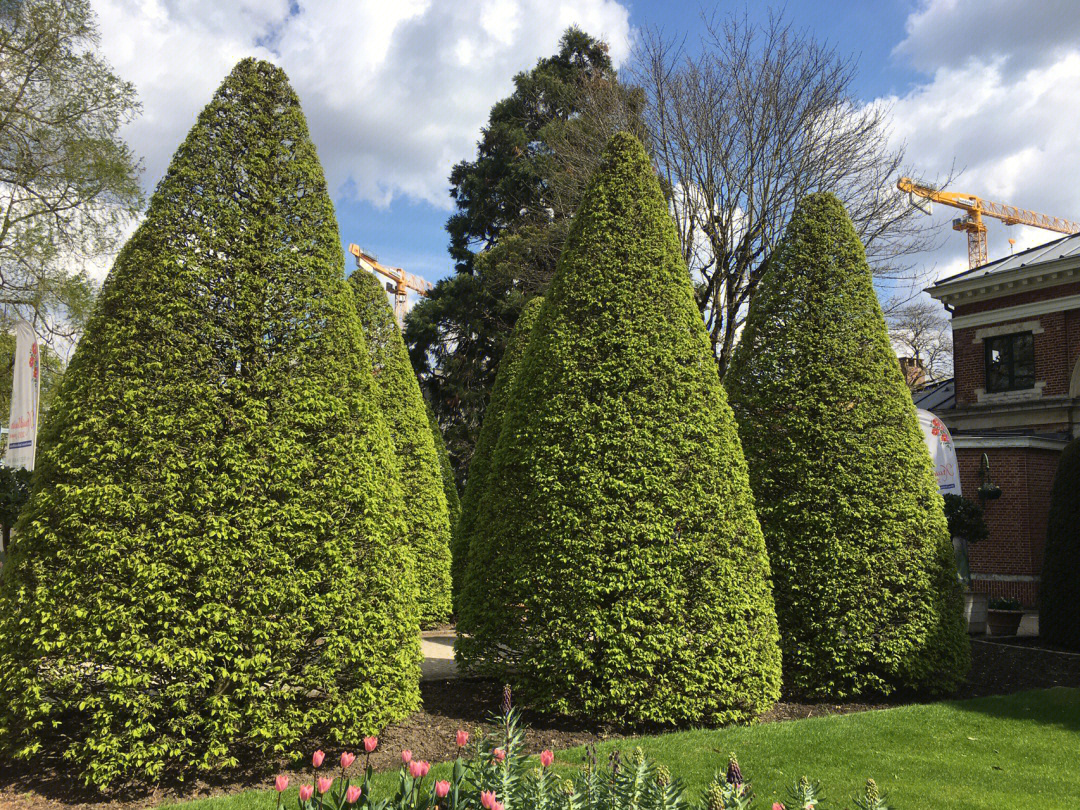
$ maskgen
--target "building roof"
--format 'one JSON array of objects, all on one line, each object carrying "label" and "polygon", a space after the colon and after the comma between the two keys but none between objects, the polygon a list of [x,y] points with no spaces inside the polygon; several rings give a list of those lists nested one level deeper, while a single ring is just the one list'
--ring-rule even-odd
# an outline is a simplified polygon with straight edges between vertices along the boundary
[{"label": "building roof", "polygon": [[955,409],[955,386],[953,377],[932,383],[912,393],[913,400],[916,407],[925,410],[935,413]]},{"label": "building roof", "polygon": [[972,279],[1010,271],[1024,267],[1029,267],[1072,257],[1080,257],[1080,233],[1065,236],[1047,243],[1014,254],[939,280],[933,286],[938,286],[961,280]]}]

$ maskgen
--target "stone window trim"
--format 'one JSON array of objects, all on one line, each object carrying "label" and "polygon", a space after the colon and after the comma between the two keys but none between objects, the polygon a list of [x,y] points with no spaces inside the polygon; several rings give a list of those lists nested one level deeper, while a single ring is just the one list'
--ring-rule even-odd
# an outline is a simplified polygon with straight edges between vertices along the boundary
[{"label": "stone window trim", "polygon": [[1043,390],[1046,384],[1045,380],[1035,381],[1033,388],[988,393],[984,388],[975,388],[974,392],[979,404],[1005,403],[1038,399],[1043,398]]},{"label": "stone window trim", "polygon": [[983,343],[986,338],[1017,333],[1030,332],[1034,335],[1042,334],[1046,330],[1042,328],[1039,320],[1030,320],[1026,321],[1010,323],[976,329],[973,344]]}]

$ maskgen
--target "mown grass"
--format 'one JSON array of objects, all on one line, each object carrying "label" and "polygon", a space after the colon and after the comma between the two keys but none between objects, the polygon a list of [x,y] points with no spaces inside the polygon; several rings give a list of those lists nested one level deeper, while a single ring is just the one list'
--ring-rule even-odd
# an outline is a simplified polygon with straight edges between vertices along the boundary
[{"label": "mown grass", "polygon": [[[758,808],[770,808],[773,801],[786,799],[786,787],[803,773],[824,783],[828,808],[852,807],[852,796],[870,776],[890,795],[890,806],[902,810],[1002,810],[1053,810],[1080,807],[1080,689],[1057,688],[982,699],[905,706],[885,710],[753,726],[689,731],[609,742],[596,748],[604,761],[612,749],[631,750],[638,745],[686,783],[690,796],[696,800],[717,769],[725,767],[729,751],[737,753],[744,776],[753,784]],[[272,791],[252,791],[184,804],[184,810],[272,810],[277,800]],[[559,752],[556,763],[569,767],[583,761],[584,748]],[[376,790],[390,792],[396,783],[396,773],[379,774]],[[432,774],[441,776],[445,765],[433,768]],[[289,800],[295,807],[295,790]]]}]

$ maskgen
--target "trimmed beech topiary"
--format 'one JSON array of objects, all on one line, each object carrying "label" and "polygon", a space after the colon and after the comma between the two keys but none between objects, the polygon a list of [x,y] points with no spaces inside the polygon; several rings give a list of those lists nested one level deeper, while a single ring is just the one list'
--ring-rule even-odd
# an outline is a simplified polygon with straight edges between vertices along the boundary
[{"label": "trimmed beech topiary", "polygon": [[584,197],[514,380],[476,526],[484,545],[499,549],[493,565],[469,564],[462,602],[458,656],[464,666],[508,680],[522,699],[541,708],[602,720],[713,723],[749,719],[771,706],[778,696],[780,664],[766,555],[733,418],[721,385],[666,203],[643,146],[628,134],[614,136]]},{"label": "trimmed beech topiary", "polygon": [[912,402],[892,349],[861,244],[841,204],[831,194],[808,195],[797,208],[750,307],[741,340],[725,382],[737,418],[770,559],[787,683],[806,695],[835,697],[908,688],[948,691],[959,683],[968,670],[968,645],[955,562],[940,495]]},{"label": "trimmed beech topiary", "polygon": [[416,559],[416,576],[418,588],[417,609],[422,627],[448,621],[451,609],[450,578],[450,527],[441,471],[426,407],[403,340],[383,286],[372,273],[356,271],[349,278],[375,376],[378,402],[390,431],[398,461],[405,500],[405,518],[408,537]]},{"label": "trimmed beech topiary", "polygon": [[1053,483],[1040,591],[1039,636],[1051,643],[1080,650],[1080,439],[1073,439],[1063,451]]},{"label": "trimmed beech topiary", "polygon": [[376,404],[374,379],[352,296],[347,286],[335,215],[297,97],[277,67],[247,59],[227,77],[175,155],[140,227],[120,252],[42,431],[34,486],[0,581],[0,742],[14,757],[62,756],[73,771],[95,785],[228,766],[289,753],[310,733],[337,744],[353,744],[418,706],[419,656],[415,596],[390,435]]},{"label": "trimmed beech topiary", "polygon": [[[492,458],[501,430],[510,390],[542,304],[543,297],[534,297],[525,306],[520,314],[504,351],[492,390],[492,395],[484,414],[484,419],[470,463],[462,501],[462,512],[453,536],[453,568],[455,608],[460,613],[461,592],[464,586],[466,572],[474,553],[471,548],[476,536],[476,525],[480,507],[492,486],[491,478]],[[482,550],[478,547],[475,553],[479,557],[478,568],[481,572],[489,565],[496,548],[486,548]]]},{"label": "trimmed beech topiary", "polygon": [[436,416],[429,402],[425,399],[424,404],[439,461],[441,475],[449,520],[452,541],[454,530],[459,520],[461,511],[461,505],[453,470],[445,444],[444,438]]}]

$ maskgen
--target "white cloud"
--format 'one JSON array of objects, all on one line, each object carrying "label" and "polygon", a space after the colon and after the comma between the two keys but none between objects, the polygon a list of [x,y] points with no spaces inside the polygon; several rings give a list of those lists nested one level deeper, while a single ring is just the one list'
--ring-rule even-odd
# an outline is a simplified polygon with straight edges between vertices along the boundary
[{"label": "white cloud", "polygon": [[148,186],[160,180],[171,155],[224,76],[240,58],[251,55],[273,61],[285,69],[301,99],[332,191],[384,205],[400,195],[447,208],[449,170],[453,163],[471,155],[492,103],[512,90],[512,76],[553,51],[562,32],[572,23],[609,42],[616,64],[627,58],[631,34],[628,9],[613,0],[360,0],[96,0],[104,53],[120,75],[136,84],[145,112],[125,133],[133,148],[145,158]]}]

